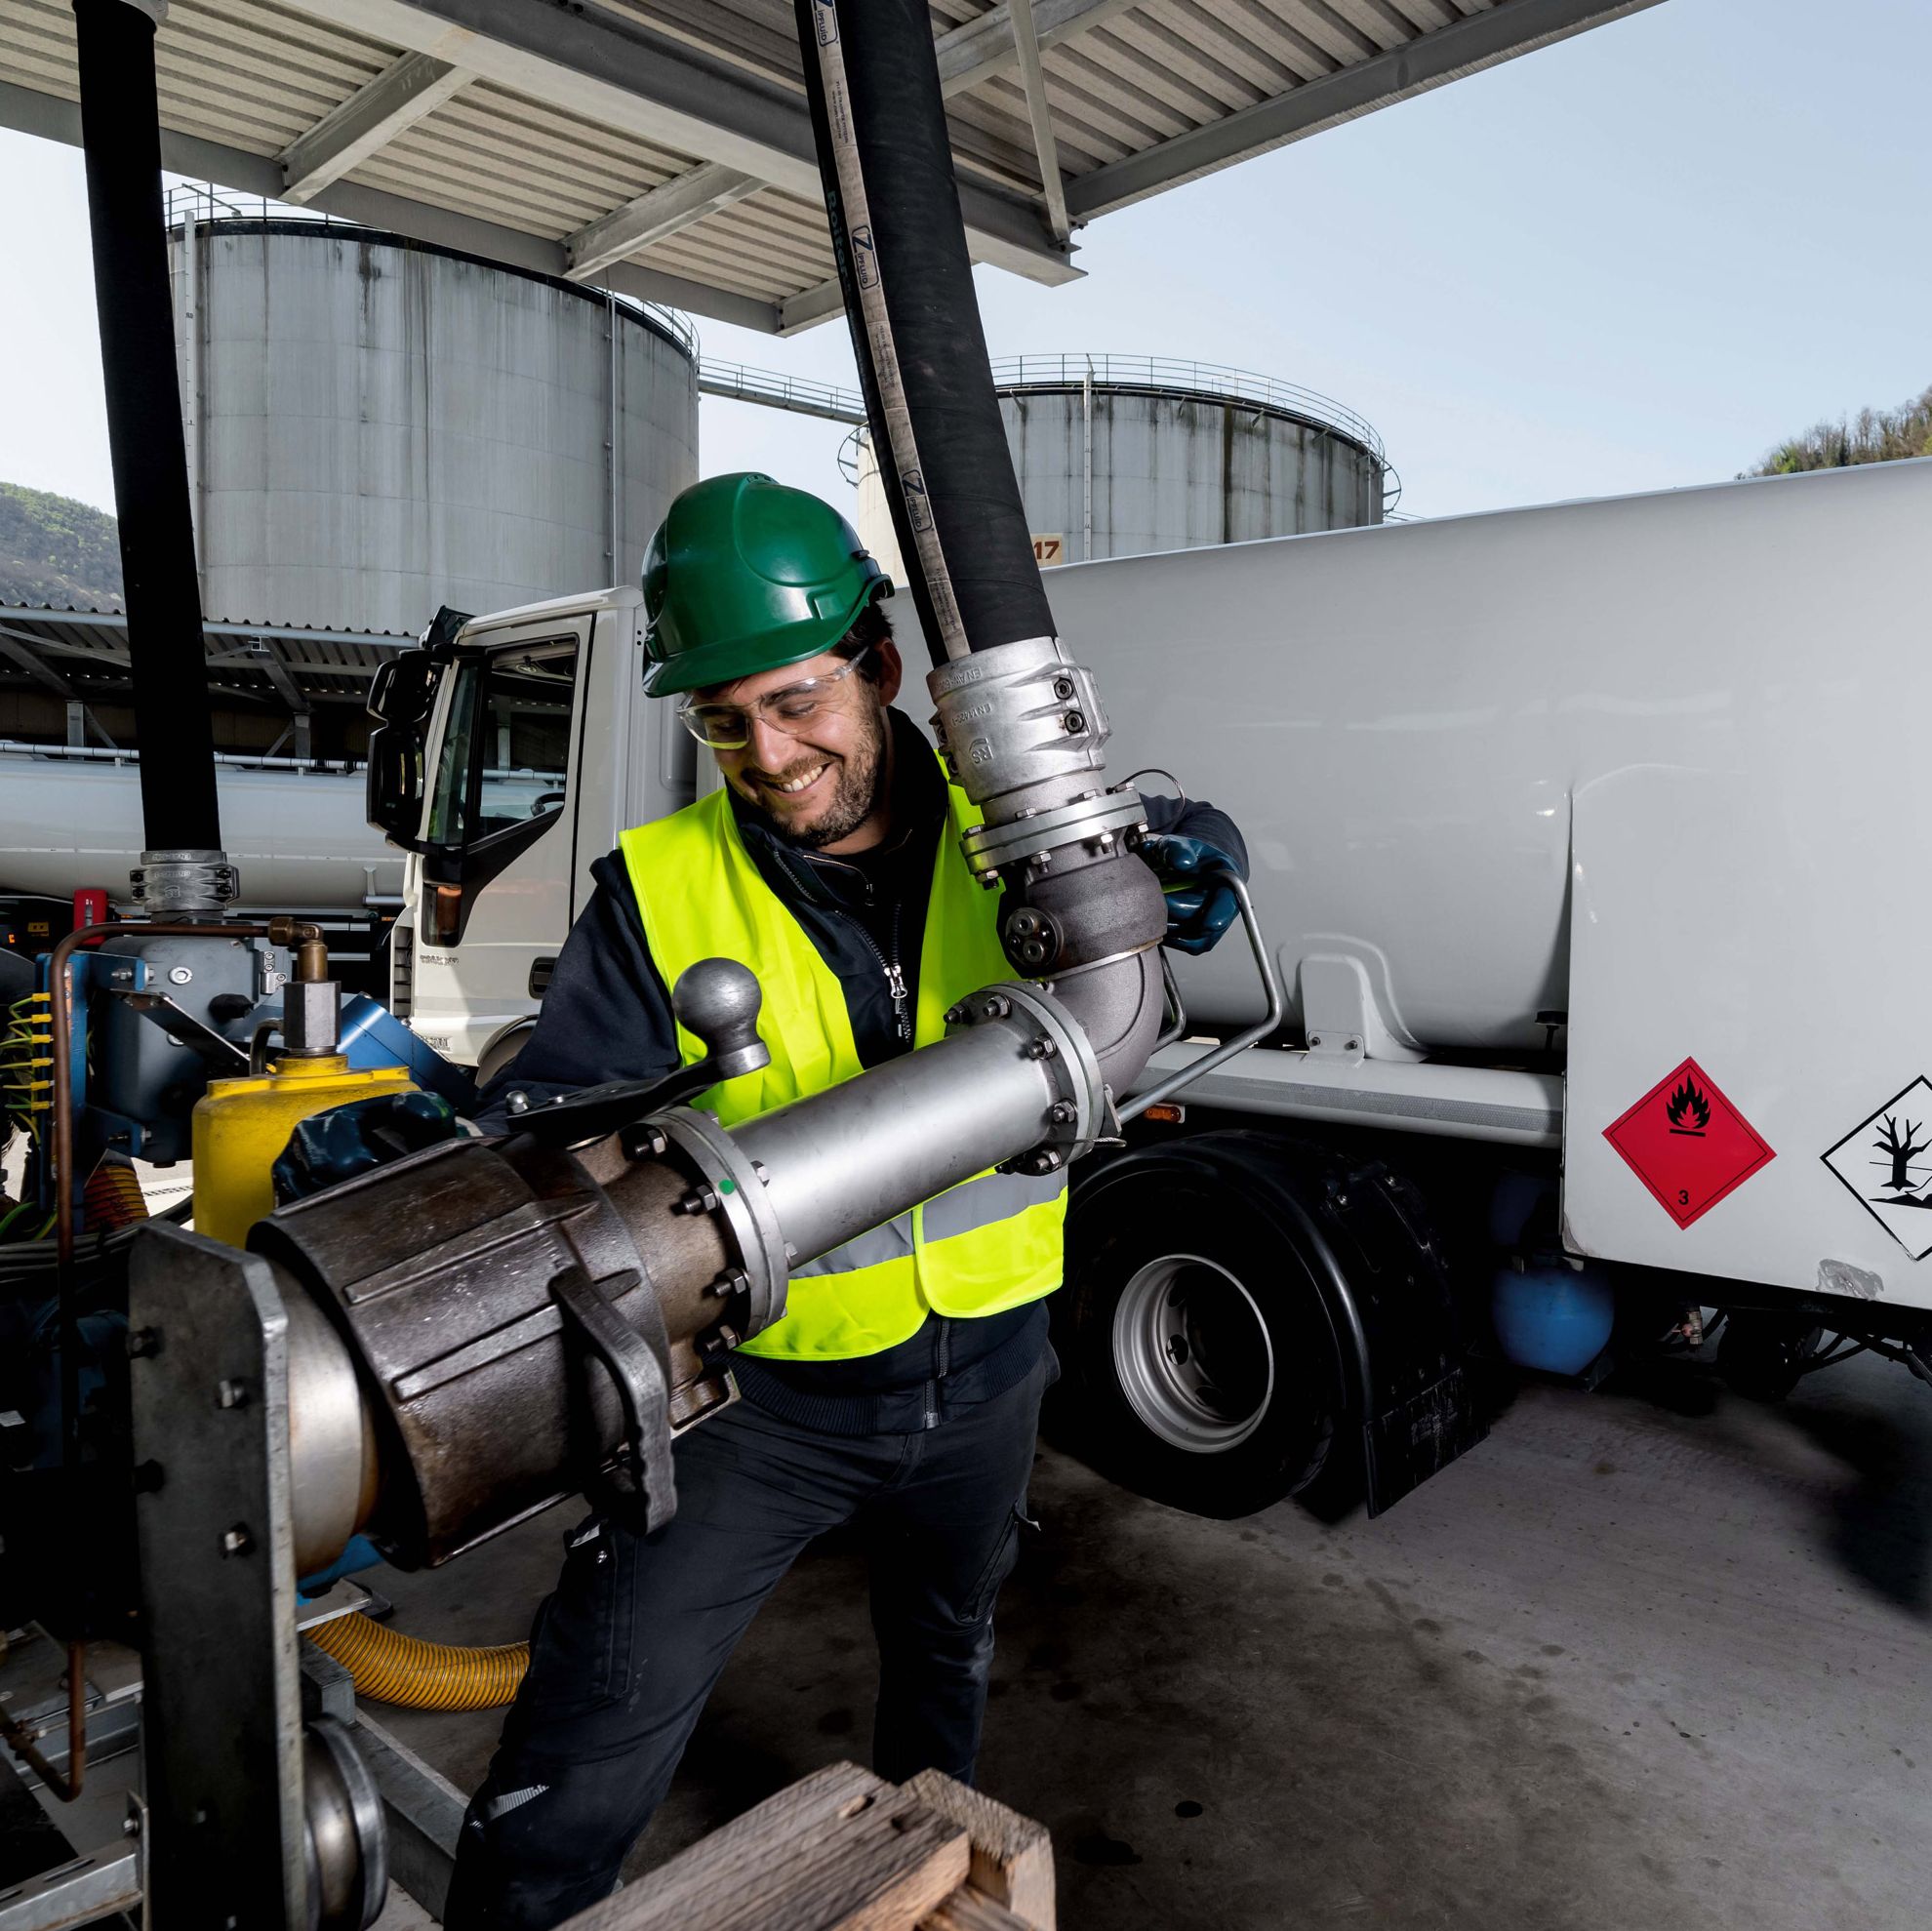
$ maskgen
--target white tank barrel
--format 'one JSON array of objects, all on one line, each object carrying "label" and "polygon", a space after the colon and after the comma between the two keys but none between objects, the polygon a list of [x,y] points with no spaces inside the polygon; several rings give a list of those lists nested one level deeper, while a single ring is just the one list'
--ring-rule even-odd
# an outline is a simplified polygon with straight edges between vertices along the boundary
[{"label": "white tank barrel", "polygon": [[[1071,654],[1097,671],[1111,725],[1110,773],[1158,762],[1235,819],[1253,857],[1255,901],[1299,1008],[1298,968],[1310,957],[1357,962],[1396,1046],[1503,1052],[1543,1046],[1567,1005],[1572,799],[1642,767],[1805,769],[1894,727],[1857,714],[1871,689],[1923,690],[1922,647],[1913,624],[1932,511],[1932,461],[1074,566],[1049,579],[1055,621]],[[1244,946],[1228,942],[1207,960],[1177,960],[1190,1017],[1203,1025],[1252,1019],[1260,1002]],[[1723,932],[1659,931],[1659,946],[1724,945]],[[1792,837],[1827,841],[1830,825],[1799,825]]]},{"label": "white tank barrel", "polygon": [[697,478],[697,343],[680,316],[371,229],[310,219],[180,221],[170,232],[187,447],[207,617],[416,635],[442,603],[478,614],[635,578],[648,541],[674,496]]},{"label": "white tank barrel", "polygon": [[[226,849],[240,870],[243,903],[280,908],[349,912],[363,909],[370,896],[392,900],[402,891],[403,856],[365,822],[365,781],[362,772],[320,771],[224,758],[218,763],[219,799]],[[141,817],[137,760],[55,749],[0,746],[0,893],[67,897],[77,889],[98,885],[124,901],[130,872],[140,862]]]}]

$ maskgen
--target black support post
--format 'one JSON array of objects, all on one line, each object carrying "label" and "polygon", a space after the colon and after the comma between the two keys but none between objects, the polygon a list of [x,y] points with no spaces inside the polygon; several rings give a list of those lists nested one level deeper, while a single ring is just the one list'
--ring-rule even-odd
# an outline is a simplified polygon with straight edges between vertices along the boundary
[{"label": "black support post", "polygon": [[84,152],[108,428],[124,579],[146,850],[218,852],[221,845],[208,684],[174,337],[161,187],[154,51],[155,18],[133,0],[75,0]]}]

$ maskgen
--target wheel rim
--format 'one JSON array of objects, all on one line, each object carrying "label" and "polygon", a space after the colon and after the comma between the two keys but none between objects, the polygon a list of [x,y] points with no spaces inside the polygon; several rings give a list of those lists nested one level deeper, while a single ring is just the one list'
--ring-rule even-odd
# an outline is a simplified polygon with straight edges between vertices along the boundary
[{"label": "wheel rim", "polygon": [[1252,1295],[1230,1271],[1204,1257],[1177,1253],[1147,1264],[1129,1279],[1116,1306],[1112,1327],[1113,1358],[1124,1395],[1141,1423],[1167,1444],[1191,1453],[1226,1453],[1250,1437],[1267,1415],[1275,1388],[1275,1366],[1268,1329]]}]

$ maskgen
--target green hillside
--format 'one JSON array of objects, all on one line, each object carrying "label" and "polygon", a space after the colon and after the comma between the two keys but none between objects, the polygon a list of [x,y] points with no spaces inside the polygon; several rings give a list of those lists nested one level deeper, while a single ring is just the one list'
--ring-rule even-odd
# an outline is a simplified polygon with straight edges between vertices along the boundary
[{"label": "green hillside", "polygon": [[1748,474],[1763,476],[1932,456],[1932,387],[1921,395],[1891,410],[1863,409],[1856,417],[1818,423],[1769,452]]},{"label": "green hillside", "polygon": [[122,608],[122,570],[115,517],[88,504],[57,495],[0,481],[0,603],[47,605],[117,610]]}]

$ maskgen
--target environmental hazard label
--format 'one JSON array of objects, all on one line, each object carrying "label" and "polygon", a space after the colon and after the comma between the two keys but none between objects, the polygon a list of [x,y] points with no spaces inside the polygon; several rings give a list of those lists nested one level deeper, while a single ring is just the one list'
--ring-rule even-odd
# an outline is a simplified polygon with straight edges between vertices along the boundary
[{"label": "environmental hazard label", "polygon": [[1822,1155],[1827,1166],[1916,1262],[1932,1252],[1932,1085],[1921,1075]]},{"label": "environmental hazard label", "polygon": [[1776,1156],[1770,1147],[1693,1059],[1686,1059],[1605,1131],[1605,1137],[1681,1229],[1685,1228]]}]

